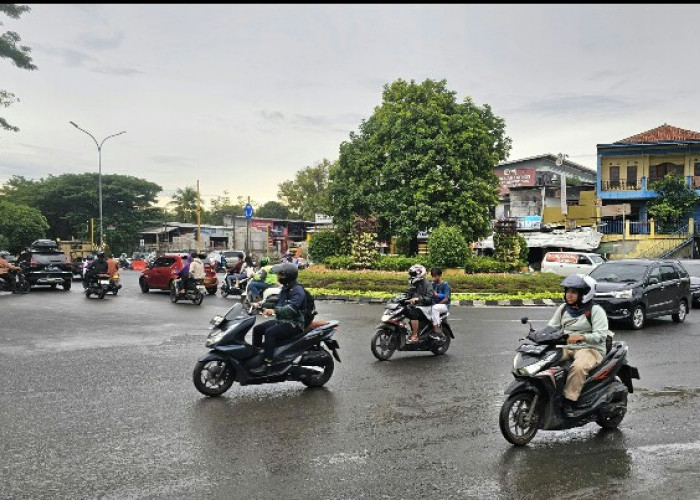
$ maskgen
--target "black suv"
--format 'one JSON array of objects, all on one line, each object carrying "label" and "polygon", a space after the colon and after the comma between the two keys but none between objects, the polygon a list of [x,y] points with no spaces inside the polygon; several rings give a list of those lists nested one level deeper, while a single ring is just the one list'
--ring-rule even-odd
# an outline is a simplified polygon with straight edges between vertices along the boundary
[{"label": "black suv", "polygon": [[72,275],[71,263],[65,253],[58,249],[56,242],[52,240],[41,239],[34,242],[31,247],[20,254],[17,263],[23,270],[27,280],[32,286],[41,285],[49,285],[54,289],[59,283],[65,291],[70,290],[72,282]]},{"label": "black suv", "polygon": [[597,281],[596,293],[594,301],[603,307],[611,320],[626,320],[633,329],[641,329],[645,324],[647,318],[671,315],[674,322],[683,322],[689,310],[692,299],[689,274],[678,261],[645,259],[620,259],[606,262],[595,268],[589,275]]}]

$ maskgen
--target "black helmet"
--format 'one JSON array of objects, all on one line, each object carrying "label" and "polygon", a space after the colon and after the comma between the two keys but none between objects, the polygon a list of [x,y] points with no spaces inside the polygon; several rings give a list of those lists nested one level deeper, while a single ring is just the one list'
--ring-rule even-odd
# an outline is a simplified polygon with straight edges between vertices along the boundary
[{"label": "black helmet", "polygon": [[97,258],[100,259],[104,259],[105,257],[105,252],[103,251],[101,251],[97,253]]},{"label": "black helmet", "polygon": [[287,285],[291,283],[295,282],[298,276],[298,271],[297,267],[293,264],[286,262],[273,266],[270,270],[270,272],[277,275],[278,281],[283,285]]}]

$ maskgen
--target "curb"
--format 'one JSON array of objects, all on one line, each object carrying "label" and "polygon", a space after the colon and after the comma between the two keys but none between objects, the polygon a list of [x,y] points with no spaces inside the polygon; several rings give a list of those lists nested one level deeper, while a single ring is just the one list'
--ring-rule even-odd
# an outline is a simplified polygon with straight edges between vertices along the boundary
[{"label": "curb", "polygon": [[[511,306],[522,306],[526,307],[543,306],[555,306],[563,303],[563,297],[556,299],[518,299],[496,300],[455,300],[451,301],[451,306],[470,307],[488,307]],[[339,301],[357,304],[382,304],[386,303],[391,299],[372,298],[351,296],[335,295],[315,295],[313,299],[324,301]]]}]

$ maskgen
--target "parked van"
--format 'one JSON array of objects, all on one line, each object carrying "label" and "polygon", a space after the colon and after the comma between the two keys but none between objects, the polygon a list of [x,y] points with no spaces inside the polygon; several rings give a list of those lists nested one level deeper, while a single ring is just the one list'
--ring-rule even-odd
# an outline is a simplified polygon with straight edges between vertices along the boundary
[{"label": "parked van", "polygon": [[605,261],[601,256],[595,253],[573,252],[547,252],[544,257],[541,266],[541,271],[554,273],[564,277],[575,273],[588,274],[594,269]]}]

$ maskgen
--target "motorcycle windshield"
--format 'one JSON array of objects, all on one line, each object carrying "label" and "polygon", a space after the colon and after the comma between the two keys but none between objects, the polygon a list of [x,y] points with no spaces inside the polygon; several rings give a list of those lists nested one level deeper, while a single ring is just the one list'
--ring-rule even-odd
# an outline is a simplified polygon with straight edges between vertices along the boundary
[{"label": "motorcycle windshield", "polygon": [[235,303],[224,316],[226,320],[231,321],[235,319],[241,315],[243,307],[242,303]]}]

